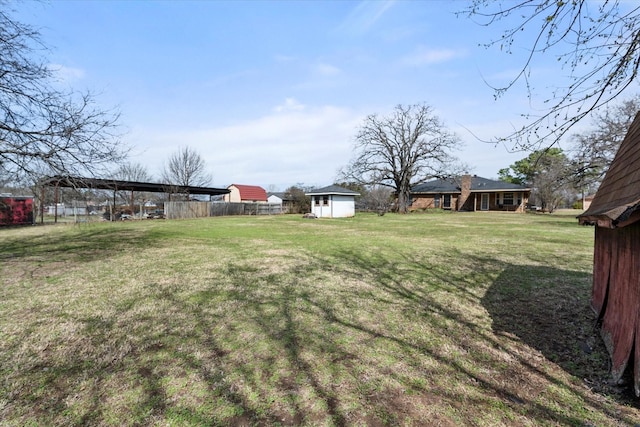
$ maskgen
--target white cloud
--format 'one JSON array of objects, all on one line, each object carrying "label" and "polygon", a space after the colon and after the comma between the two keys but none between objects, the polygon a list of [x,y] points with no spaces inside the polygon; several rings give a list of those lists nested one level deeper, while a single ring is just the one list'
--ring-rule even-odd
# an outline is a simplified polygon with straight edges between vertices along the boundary
[{"label": "white cloud", "polygon": [[339,68],[329,64],[324,63],[320,63],[315,66],[315,72],[323,76],[333,76],[337,75],[341,73],[341,71]]},{"label": "white cloud", "polygon": [[85,76],[85,72],[83,69],[68,67],[58,64],[50,64],[49,68],[57,77],[60,82],[71,82],[83,79]]},{"label": "white cloud", "polygon": [[276,106],[273,110],[277,112],[282,112],[301,111],[305,109],[305,106],[297,101],[295,98],[286,98],[284,104]]},{"label": "white cloud", "polygon": [[448,49],[437,49],[427,48],[423,46],[420,46],[412,53],[402,58],[400,62],[404,65],[413,66],[429,65],[432,64],[443,63],[459,57],[464,56],[464,52]]},{"label": "white cloud", "polygon": [[328,185],[332,183],[338,169],[349,162],[352,151],[354,134],[363,116],[349,109],[333,106],[305,106],[288,97],[283,104],[273,109],[274,113],[228,126],[198,130],[184,129],[179,131],[156,129],[152,131],[140,129],[135,130],[129,137],[155,149],[144,153],[142,161],[146,162],[150,171],[157,174],[165,160],[180,146],[188,145],[202,155],[214,177],[214,185],[218,186],[236,183],[268,186],[273,184],[284,190],[287,186],[299,183],[311,185]]},{"label": "white cloud", "polygon": [[[290,96],[266,114],[225,126],[190,129],[163,128],[161,123],[149,129],[135,128],[127,138],[150,148],[139,157],[131,159],[147,165],[149,171],[157,176],[165,160],[180,147],[189,145],[201,154],[214,178],[213,186],[224,186],[234,183],[267,186],[274,185],[281,191],[297,183],[315,186],[322,186],[332,184],[338,169],[348,164],[353,152],[355,134],[365,115],[371,112],[329,105],[316,106],[302,103]],[[472,172],[487,178],[495,178],[499,169],[509,166],[527,155],[521,152],[510,152],[507,146],[490,144],[481,141],[506,135],[522,123],[497,118],[489,119],[481,115],[470,117],[458,117],[462,122],[449,123],[449,128],[458,134],[465,143],[462,150],[453,154],[472,167]],[[380,111],[383,116],[388,112]]]}]

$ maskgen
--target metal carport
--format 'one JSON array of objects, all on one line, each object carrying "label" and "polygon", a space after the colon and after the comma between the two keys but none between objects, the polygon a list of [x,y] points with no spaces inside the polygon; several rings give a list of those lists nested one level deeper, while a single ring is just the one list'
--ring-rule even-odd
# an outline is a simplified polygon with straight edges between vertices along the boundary
[{"label": "metal carport", "polygon": [[186,186],[162,183],[139,182],[113,179],[91,178],[67,176],[54,176],[41,179],[38,183],[42,190],[42,194],[40,208],[41,224],[44,220],[44,187],[55,187],[54,202],[57,208],[58,198],[58,189],[62,187],[80,189],[91,189],[112,190],[114,193],[114,201],[116,191],[131,191],[131,206],[133,209],[133,198],[134,192],[145,192],[168,193],[170,199],[172,194],[207,195],[211,198],[212,196],[228,194],[230,191],[225,188]]}]

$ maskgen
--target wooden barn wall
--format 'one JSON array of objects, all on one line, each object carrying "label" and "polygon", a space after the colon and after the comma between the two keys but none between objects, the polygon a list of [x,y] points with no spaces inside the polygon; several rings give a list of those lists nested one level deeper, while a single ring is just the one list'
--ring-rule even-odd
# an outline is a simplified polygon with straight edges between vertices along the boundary
[{"label": "wooden barn wall", "polygon": [[593,285],[591,303],[593,309],[600,319],[604,313],[604,306],[609,284],[609,272],[611,264],[611,254],[613,242],[615,241],[615,230],[605,228],[595,227],[594,262],[593,281]]},{"label": "wooden barn wall", "polygon": [[636,396],[640,394],[640,345],[634,345],[636,336],[640,336],[640,275],[640,222],[627,227],[616,229],[596,227],[596,233],[594,257],[594,278],[592,296],[592,305],[602,323],[602,336],[612,358],[612,374],[615,380],[620,380],[630,360],[634,361],[633,371]]}]

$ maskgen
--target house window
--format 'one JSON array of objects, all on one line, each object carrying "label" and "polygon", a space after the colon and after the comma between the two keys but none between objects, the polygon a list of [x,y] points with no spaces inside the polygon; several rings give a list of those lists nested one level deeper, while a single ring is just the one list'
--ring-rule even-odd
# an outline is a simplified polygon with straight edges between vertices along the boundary
[{"label": "house window", "polygon": [[514,193],[504,193],[503,196],[503,204],[506,205],[514,205]]},{"label": "house window", "polygon": [[314,204],[316,205],[320,205],[320,196],[315,196],[314,199]]},{"label": "house window", "polygon": [[440,206],[440,195],[435,195],[434,198],[434,208],[439,208]]},{"label": "house window", "polygon": [[517,193],[517,201],[516,203],[519,207],[522,203],[522,193]]},{"label": "house window", "polygon": [[451,196],[450,194],[447,194],[443,195],[443,208],[446,209],[450,209],[451,207]]},{"label": "house window", "polygon": [[329,198],[328,195],[324,195],[323,198],[323,205],[328,205]]}]

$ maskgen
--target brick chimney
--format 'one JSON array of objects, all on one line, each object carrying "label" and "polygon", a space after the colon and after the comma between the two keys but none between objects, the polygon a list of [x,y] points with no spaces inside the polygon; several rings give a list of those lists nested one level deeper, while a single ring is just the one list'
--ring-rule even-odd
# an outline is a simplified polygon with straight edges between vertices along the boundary
[{"label": "brick chimney", "polygon": [[474,210],[467,206],[466,207],[468,200],[469,202],[469,197],[471,193],[471,186],[472,178],[470,174],[466,174],[461,177],[461,185],[460,183],[461,193],[458,202],[458,211],[467,210]]}]

